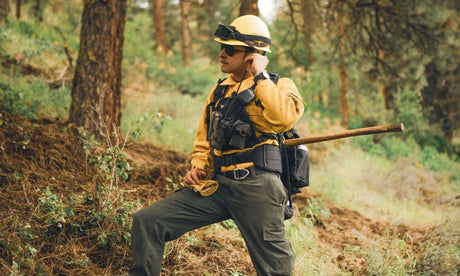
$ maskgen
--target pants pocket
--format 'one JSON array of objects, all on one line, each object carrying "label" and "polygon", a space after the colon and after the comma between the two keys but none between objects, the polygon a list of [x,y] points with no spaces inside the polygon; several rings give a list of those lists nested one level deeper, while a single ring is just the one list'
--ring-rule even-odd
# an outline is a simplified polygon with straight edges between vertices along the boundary
[{"label": "pants pocket", "polygon": [[285,231],[284,227],[275,227],[271,226],[269,227],[265,227],[264,230],[263,236],[265,241],[283,241],[286,239],[285,235]]}]

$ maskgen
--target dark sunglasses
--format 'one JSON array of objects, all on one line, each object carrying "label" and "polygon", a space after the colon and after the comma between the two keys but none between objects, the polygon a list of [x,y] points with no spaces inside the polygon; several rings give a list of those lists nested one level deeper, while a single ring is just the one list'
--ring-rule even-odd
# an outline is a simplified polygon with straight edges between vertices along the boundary
[{"label": "dark sunglasses", "polygon": [[236,52],[240,52],[249,53],[256,52],[256,49],[252,49],[252,48],[245,47],[246,50],[239,50],[235,49],[232,45],[222,44],[221,45],[221,52],[223,49],[228,56],[233,56]]}]

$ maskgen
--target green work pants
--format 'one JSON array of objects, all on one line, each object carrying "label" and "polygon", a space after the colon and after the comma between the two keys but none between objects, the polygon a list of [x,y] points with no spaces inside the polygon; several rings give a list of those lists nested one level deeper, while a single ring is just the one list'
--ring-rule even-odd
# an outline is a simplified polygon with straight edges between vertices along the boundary
[{"label": "green work pants", "polygon": [[295,256],[290,244],[286,237],[284,223],[284,206],[287,196],[286,190],[280,179],[279,175],[275,173],[263,173],[256,176],[252,176],[240,181],[232,180],[222,176],[218,176],[219,188],[214,194],[208,197],[204,197],[188,188],[178,191],[150,206],[142,209],[135,213],[133,220],[132,235],[133,265],[128,275],[160,275],[165,243],[175,239],[187,232],[197,228],[228,219],[233,219],[238,227],[247,245],[254,266],[258,275],[290,275],[293,269]]}]

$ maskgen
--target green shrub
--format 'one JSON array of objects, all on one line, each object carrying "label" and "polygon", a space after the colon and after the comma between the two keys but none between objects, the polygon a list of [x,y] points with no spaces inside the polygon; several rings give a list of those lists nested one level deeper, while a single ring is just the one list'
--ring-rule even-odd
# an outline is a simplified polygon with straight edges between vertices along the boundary
[{"label": "green shrub", "polygon": [[[416,154],[421,164],[433,171],[454,172],[458,171],[458,163],[451,159],[447,154],[438,152],[436,148],[432,146],[426,146]],[[455,178],[457,176],[453,175]]]},{"label": "green shrub", "polygon": [[18,90],[18,88],[11,85],[7,82],[0,82],[0,104],[3,109],[8,112],[14,114],[25,116],[29,118],[37,118],[36,113],[37,112],[39,103],[36,101],[27,98],[25,94],[22,89]]},{"label": "green shrub", "polygon": [[20,33],[30,36],[34,35],[36,32],[35,25],[34,25],[30,23],[22,20],[18,22],[17,29]]},{"label": "green shrub", "polygon": [[400,139],[403,137],[398,137],[395,135],[389,135],[382,140],[382,146],[385,152],[384,156],[385,156],[389,159],[394,160],[400,157],[408,157],[412,155],[419,147],[417,143],[411,138],[409,138],[406,140]]},{"label": "green shrub", "polygon": [[405,87],[396,97],[396,110],[394,113],[394,121],[403,122],[405,127],[404,136],[408,138],[411,138],[417,142],[421,147],[429,146],[433,146],[439,151],[445,152],[449,150],[450,147],[447,140],[440,134],[442,133],[438,126],[434,125],[430,126],[428,119],[425,113],[429,114],[430,110],[423,110],[421,99],[419,92],[413,91]]},{"label": "green shrub", "polygon": [[16,77],[7,77],[0,72],[0,104],[3,109],[13,114],[24,116],[31,118],[36,118],[40,115],[45,115],[51,117],[57,117],[66,118],[68,115],[68,111],[70,104],[70,88],[56,89],[52,89],[40,79],[28,79],[26,78],[16,79]]}]

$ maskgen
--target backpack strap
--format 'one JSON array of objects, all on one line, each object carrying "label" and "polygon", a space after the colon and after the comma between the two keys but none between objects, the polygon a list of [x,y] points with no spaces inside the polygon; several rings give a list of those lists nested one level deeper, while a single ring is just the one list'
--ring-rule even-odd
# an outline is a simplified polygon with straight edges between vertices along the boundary
[{"label": "backpack strap", "polygon": [[206,125],[210,126],[209,125],[211,117],[211,109],[215,106],[216,102],[224,96],[226,91],[228,87],[228,85],[219,85],[227,78],[223,78],[218,80],[217,85],[214,91],[213,90],[213,95],[211,101],[206,107],[206,121],[205,119]]},{"label": "backpack strap", "polygon": [[270,78],[276,85],[277,83],[281,77],[281,75],[276,73],[269,73]]},{"label": "backpack strap", "polygon": [[220,85],[222,82],[226,80],[226,78],[224,78],[218,80],[217,86],[213,93],[213,98],[211,102],[214,103],[216,103],[219,99],[223,98],[228,87],[228,85]]}]

